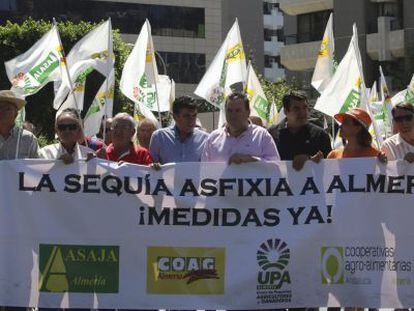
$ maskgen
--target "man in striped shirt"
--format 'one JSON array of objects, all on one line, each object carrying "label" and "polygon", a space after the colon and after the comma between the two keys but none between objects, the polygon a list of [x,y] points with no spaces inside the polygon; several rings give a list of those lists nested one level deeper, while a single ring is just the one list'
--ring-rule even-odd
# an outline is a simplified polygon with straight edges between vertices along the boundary
[{"label": "man in striped shirt", "polygon": [[381,149],[385,154],[388,160],[397,160],[404,159],[410,163],[414,163],[414,105],[407,103],[400,103],[393,107],[392,111],[394,132],[398,133],[383,142]]}]

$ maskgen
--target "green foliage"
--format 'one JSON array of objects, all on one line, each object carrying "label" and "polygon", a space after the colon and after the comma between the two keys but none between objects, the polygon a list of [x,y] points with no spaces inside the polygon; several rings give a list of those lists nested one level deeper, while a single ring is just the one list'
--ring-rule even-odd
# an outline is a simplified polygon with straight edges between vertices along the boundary
[{"label": "green foliage", "polygon": [[[25,52],[49,30],[52,26],[52,21],[34,20],[30,18],[19,24],[13,23],[9,21],[0,26],[0,63],[3,63]],[[54,124],[55,112],[53,108],[53,84],[49,84],[37,93],[27,98],[27,119],[38,127],[41,133],[45,138],[47,142],[54,138]],[[119,92],[119,82],[122,72],[123,66],[129,54],[130,50],[122,40],[119,30],[114,30],[113,34],[114,50],[116,62],[115,67],[115,73],[116,79],[114,105],[114,113],[121,111],[125,111],[132,112],[132,103]],[[96,26],[96,24],[85,22],[81,22],[77,24],[70,22],[60,22],[58,27],[65,53],[68,53],[75,43]],[[96,72],[87,78],[87,85],[85,95],[85,112],[92,101],[101,84],[105,80],[103,76]],[[0,72],[0,89],[9,89],[11,86],[6,74],[4,66],[2,66]]]},{"label": "green foliage", "polygon": [[299,90],[301,86],[295,82],[289,83],[285,80],[280,80],[276,82],[272,82],[265,79],[261,76],[259,79],[261,83],[264,92],[269,102],[276,104],[278,112],[282,106],[282,99],[285,94],[293,90]]}]

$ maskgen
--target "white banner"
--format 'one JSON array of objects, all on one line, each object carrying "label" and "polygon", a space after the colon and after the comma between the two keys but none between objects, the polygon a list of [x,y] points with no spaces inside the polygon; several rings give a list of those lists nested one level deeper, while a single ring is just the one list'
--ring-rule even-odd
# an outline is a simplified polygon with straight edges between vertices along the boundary
[{"label": "white banner", "polygon": [[348,159],[344,160],[326,160],[319,164],[307,163],[301,172],[293,171],[290,162],[258,163],[238,166],[214,163],[191,163],[164,166],[159,172],[146,167],[95,160],[65,166],[59,162],[36,160],[0,161],[0,305],[75,308],[168,309],[268,309],[311,306],[410,307],[414,305],[413,246],[413,210],[414,168],[405,162],[392,162],[387,165],[380,164],[374,159]]}]

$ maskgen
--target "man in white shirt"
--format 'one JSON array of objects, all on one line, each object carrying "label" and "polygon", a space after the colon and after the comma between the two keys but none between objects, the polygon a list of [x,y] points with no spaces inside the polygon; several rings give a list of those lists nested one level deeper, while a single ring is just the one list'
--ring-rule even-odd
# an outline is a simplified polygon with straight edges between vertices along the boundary
[{"label": "man in white shirt", "polygon": [[404,159],[410,163],[414,163],[414,106],[408,103],[401,103],[392,108],[393,123],[394,131],[397,133],[383,142],[381,149],[385,154],[388,160],[397,160]]},{"label": "man in white shirt", "polygon": [[77,160],[89,160],[93,154],[93,150],[87,147],[77,144],[81,136],[82,138],[82,132],[79,115],[75,109],[68,108],[62,111],[62,112],[56,119],[55,126],[55,130],[59,140],[59,143],[49,145],[42,148],[39,152],[40,158],[49,159],[61,159],[65,164],[69,164]]}]

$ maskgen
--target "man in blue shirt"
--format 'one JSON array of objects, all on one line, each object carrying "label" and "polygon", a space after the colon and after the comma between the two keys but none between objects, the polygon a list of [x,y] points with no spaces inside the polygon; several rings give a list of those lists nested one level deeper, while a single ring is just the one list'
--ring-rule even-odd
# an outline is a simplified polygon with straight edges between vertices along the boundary
[{"label": "man in blue shirt", "polygon": [[155,131],[152,136],[149,149],[154,162],[159,164],[186,162],[199,162],[201,159],[201,154],[203,150],[205,141],[208,136],[207,133],[196,128],[197,110],[197,106],[195,101],[192,97],[186,96],[182,96],[175,100],[172,108],[175,125]]}]

